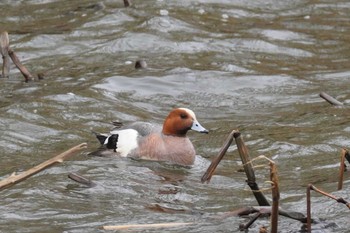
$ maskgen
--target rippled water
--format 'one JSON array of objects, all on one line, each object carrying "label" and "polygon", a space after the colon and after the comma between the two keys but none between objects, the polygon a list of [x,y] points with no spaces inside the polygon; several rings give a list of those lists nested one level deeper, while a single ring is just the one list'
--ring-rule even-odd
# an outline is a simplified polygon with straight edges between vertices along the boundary
[{"label": "rippled water", "polygon": [[[34,0],[18,1],[2,0],[0,4],[0,30],[9,31],[11,46],[23,63],[33,74],[45,73],[45,80],[26,83],[20,73],[12,66],[10,79],[1,79],[0,98],[0,174],[3,179],[14,171],[21,172],[81,142],[89,142],[88,150],[9,189],[1,191],[0,232],[102,232],[101,226],[137,223],[196,222],[192,225],[148,232],[238,232],[238,225],[249,220],[237,217],[220,218],[224,212],[257,203],[245,184],[245,175],[239,172],[240,164],[235,146],[230,147],[228,154],[219,166],[210,184],[201,184],[200,179],[232,128],[241,131],[253,157],[262,154],[274,159],[278,166],[281,190],[281,207],[306,213],[306,184],[311,183],[324,190],[349,200],[349,175],[345,175],[344,191],[336,192],[340,149],[350,145],[349,107],[350,63],[350,1],[275,1],[213,1],[209,0],[195,1],[133,1],[133,7],[124,8],[122,1],[100,1]],[[138,120],[161,122],[171,108],[180,106],[193,109],[202,125],[211,130],[209,135],[190,134],[198,155],[194,166],[190,169],[152,162],[90,157],[85,154],[99,146],[90,130],[105,132],[110,129],[112,121],[128,122]],[[321,223],[314,226],[315,232],[347,232],[350,226],[346,207],[313,193],[313,215]],[[69,172],[78,172],[98,183],[96,187],[87,188],[66,178]],[[280,232],[300,232],[301,223],[280,217]],[[317,96],[322,90],[346,103],[344,107],[333,107]],[[269,226],[269,218],[257,220],[249,232],[256,232],[261,225]],[[134,70],[134,61],[144,59],[150,68],[143,70]],[[264,170],[258,170],[260,185],[269,178]],[[160,207],[168,209],[170,213],[161,211]]]}]

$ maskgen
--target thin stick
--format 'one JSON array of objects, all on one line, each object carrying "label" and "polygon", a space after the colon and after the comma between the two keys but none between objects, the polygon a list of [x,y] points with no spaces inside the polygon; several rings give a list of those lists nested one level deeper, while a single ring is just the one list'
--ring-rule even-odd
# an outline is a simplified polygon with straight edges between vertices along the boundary
[{"label": "thin stick", "polygon": [[[264,207],[258,206],[253,206],[251,207],[245,207],[229,212],[227,212],[220,217],[218,218],[220,219],[224,219],[228,217],[235,216],[243,216],[258,212],[260,212],[264,214],[271,214],[272,210],[272,207],[268,206],[262,206]],[[301,213],[297,212],[288,211],[281,208],[279,210],[279,214],[285,217],[291,218],[291,219],[299,221],[303,223],[305,223],[307,221],[305,215]]]},{"label": "thin stick", "polygon": [[82,143],[82,144],[75,146],[64,152],[42,163],[18,175],[13,174],[1,181],[0,182],[0,190],[5,189],[26,179],[29,177],[34,175],[43,170],[48,168],[53,165],[57,163],[61,163],[66,159],[70,157],[79,151],[87,147],[87,143]]},{"label": "thin stick", "polygon": [[318,193],[325,196],[337,201],[338,202],[344,204],[350,209],[350,203],[345,200],[345,199],[341,197],[339,198],[335,196],[321,190],[317,188],[311,184],[310,183],[307,187],[307,227],[308,233],[311,233],[311,221],[312,223],[311,214],[311,190],[313,190]]},{"label": "thin stick", "polygon": [[135,224],[125,225],[107,226],[103,226],[103,229],[106,230],[123,230],[127,229],[144,228],[164,228],[182,226],[194,224],[194,222],[181,223],[177,222],[172,222],[174,223],[167,223],[149,224]]},{"label": "thin stick", "polygon": [[201,180],[202,183],[206,182],[209,183],[211,178],[213,175],[218,165],[226,153],[229,147],[232,144],[233,140],[233,135],[238,131],[234,130],[228,135],[228,136],[225,142],[220,150],[218,155],[215,157],[205,173],[202,177]]},{"label": "thin stick", "polygon": [[9,56],[8,52],[9,48],[9,40],[8,33],[5,31],[0,34],[0,51],[3,59],[2,76],[4,78],[8,77],[10,69]]},{"label": "thin stick", "polygon": [[10,47],[8,51],[8,52],[13,62],[20,71],[24,77],[25,78],[25,82],[27,82],[31,80],[33,80],[33,76],[30,73],[25,66],[22,65],[22,64],[14,52]]},{"label": "thin stick", "polygon": [[260,206],[268,206],[270,205],[263,193],[260,190],[256,182],[255,175],[252,163],[251,162],[249,152],[244,142],[240,132],[236,131],[234,134],[234,136],[237,146],[243,165],[247,178],[247,183],[253,192],[253,194],[255,197]]},{"label": "thin stick", "polygon": [[277,233],[278,225],[279,205],[280,196],[279,189],[279,183],[278,179],[277,170],[275,163],[271,160],[269,160],[270,166],[270,179],[272,183],[272,197],[273,203],[272,203],[271,222],[271,233]]},{"label": "thin stick", "polygon": [[307,232],[310,233],[311,233],[311,193],[312,185],[310,184],[308,184],[307,189]]},{"label": "thin stick", "polygon": [[[263,155],[262,155],[258,157],[253,160],[261,159],[261,158],[266,160],[269,162],[270,170],[270,179],[272,187],[271,189],[272,191],[272,199],[273,201],[271,211],[271,233],[277,233],[278,229],[278,225],[279,205],[280,196],[279,189],[279,182],[277,172],[277,168],[274,161],[270,159]],[[252,161],[250,161],[251,165]]]},{"label": "thin stick", "polygon": [[347,152],[347,150],[346,149],[342,149],[341,152],[341,158],[339,170],[339,175],[338,186],[338,190],[341,190],[343,187],[344,174],[344,170],[346,165],[345,164],[345,159]]},{"label": "thin stick", "polygon": [[319,95],[320,97],[324,99],[329,103],[333,105],[340,106],[344,105],[343,104],[343,103],[337,100],[331,96],[324,92],[321,92]]},{"label": "thin stick", "polygon": [[319,189],[312,185],[311,185],[310,189],[315,191],[334,200],[335,200],[340,203],[345,204],[350,210],[350,203],[346,201],[346,200],[341,197],[339,198],[335,196],[325,192]]},{"label": "thin stick", "polygon": [[239,228],[242,232],[242,230],[247,230],[262,214],[263,213],[257,212],[249,221],[249,222],[244,225],[245,224],[240,225]]},{"label": "thin stick", "polygon": [[81,184],[83,184],[89,187],[95,187],[96,185],[96,183],[95,183],[88,178],[82,176],[82,175],[75,173],[70,173],[69,172],[68,177],[71,179]]}]

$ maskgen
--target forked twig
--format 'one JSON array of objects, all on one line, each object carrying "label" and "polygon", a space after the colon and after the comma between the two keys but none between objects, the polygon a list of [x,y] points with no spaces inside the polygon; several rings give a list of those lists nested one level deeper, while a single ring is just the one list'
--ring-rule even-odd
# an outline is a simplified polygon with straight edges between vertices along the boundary
[{"label": "forked twig", "polygon": [[346,205],[349,210],[350,208],[350,203],[345,200],[344,198],[340,197],[340,198],[323,191],[317,188],[311,184],[310,183],[307,187],[307,228],[308,232],[311,232],[311,221],[312,223],[311,216],[311,190],[313,190],[320,194],[330,198],[338,202]]},{"label": "forked twig", "polygon": [[72,156],[79,151],[86,148],[87,144],[86,143],[82,143],[82,144],[75,146],[64,152],[42,163],[18,175],[14,174],[13,174],[1,181],[0,182],[0,190],[2,190],[11,187],[11,186],[20,182],[34,175],[43,170],[48,168],[57,163],[61,163],[66,159]]},{"label": "forked twig", "polygon": [[9,43],[9,38],[8,33],[5,31],[1,33],[0,38],[0,44],[1,52],[3,59],[3,66],[2,73],[3,77],[8,77],[9,71],[10,70],[9,65],[9,57],[11,58],[13,62],[20,71],[24,77],[26,82],[33,80],[33,76],[31,74],[27,69],[20,61],[13,50],[10,48]]},{"label": "forked twig", "polygon": [[209,182],[216,168],[223,157],[226,153],[234,138],[235,139],[237,146],[238,151],[247,177],[247,183],[260,206],[268,206],[270,205],[266,198],[260,190],[256,182],[253,166],[250,161],[250,156],[247,148],[244,142],[240,132],[237,130],[233,130],[228,136],[219,153],[216,158],[215,157],[205,173],[200,180],[203,182]]}]

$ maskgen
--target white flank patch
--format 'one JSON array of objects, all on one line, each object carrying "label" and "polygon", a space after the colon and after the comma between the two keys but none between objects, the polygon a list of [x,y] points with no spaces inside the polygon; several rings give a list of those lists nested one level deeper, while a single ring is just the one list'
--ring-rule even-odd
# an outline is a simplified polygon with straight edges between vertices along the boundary
[{"label": "white flank patch", "polygon": [[[130,152],[134,149],[137,148],[138,144],[137,141],[138,133],[136,130],[132,129],[127,129],[123,130],[116,130],[109,132],[112,134],[117,134],[119,135],[117,143],[117,148],[116,152],[121,154],[119,155],[126,158]],[[106,138],[105,145],[108,141]]]}]

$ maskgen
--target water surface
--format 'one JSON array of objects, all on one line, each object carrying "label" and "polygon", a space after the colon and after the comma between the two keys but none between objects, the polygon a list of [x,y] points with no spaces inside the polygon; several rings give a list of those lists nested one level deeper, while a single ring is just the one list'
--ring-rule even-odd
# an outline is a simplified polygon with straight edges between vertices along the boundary
[{"label": "water surface", "polygon": [[[133,7],[125,8],[122,1],[47,1],[1,1],[0,28],[9,32],[11,46],[23,63],[33,74],[45,73],[45,80],[26,83],[20,73],[12,66],[10,79],[1,79],[0,98],[0,174],[3,179],[14,171],[21,172],[81,142],[88,142],[89,148],[61,165],[50,168],[11,188],[1,191],[0,232],[102,232],[100,226],[138,223],[195,222],[193,225],[166,229],[167,232],[238,232],[239,223],[246,223],[248,219],[239,217],[219,218],[226,212],[245,206],[256,205],[256,201],[246,185],[244,173],[236,172],[241,168],[236,147],[232,146],[209,184],[201,184],[200,179],[232,129],[241,131],[253,157],[263,154],[275,161],[279,168],[281,207],[295,211],[306,213],[306,184],[311,183],[324,190],[349,200],[349,175],[345,175],[344,191],[336,192],[340,149],[350,145],[349,109],[350,41],[350,4],[346,1],[224,1],[133,1]],[[197,150],[196,164],[190,169],[154,162],[88,157],[87,153],[97,147],[98,143],[90,131],[107,132],[111,127],[110,121],[130,122],[136,120],[161,122],[173,107],[187,107],[193,110],[201,124],[211,131],[209,135],[188,133]],[[314,226],[315,232],[347,232],[350,226],[346,207],[314,193],[312,201],[314,217],[321,222]],[[97,183],[97,187],[87,188],[66,178],[69,172],[79,172]],[[280,217],[280,232],[299,232],[303,224]],[[344,107],[333,107],[317,96],[322,90],[346,103]],[[268,189],[266,168],[257,171],[258,183]],[[261,225],[269,226],[269,218],[262,218],[254,224],[249,232],[256,232]],[[150,68],[143,70],[134,70],[134,61],[144,59]],[[163,213],[158,206],[172,211]]]}]

